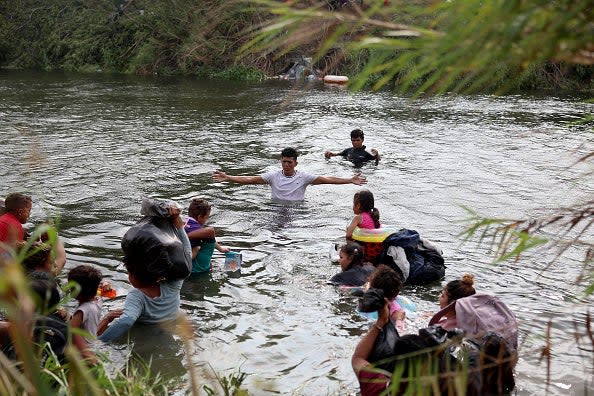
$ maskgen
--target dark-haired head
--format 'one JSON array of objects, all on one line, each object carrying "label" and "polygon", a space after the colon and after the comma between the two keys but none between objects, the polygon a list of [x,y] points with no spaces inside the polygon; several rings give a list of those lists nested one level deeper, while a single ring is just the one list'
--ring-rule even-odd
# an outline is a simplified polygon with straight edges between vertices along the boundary
[{"label": "dark-haired head", "polygon": [[[158,283],[158,279],[152,274],[146,270],[147,266],[147,255],[143,253],[135,253],[129,252],[124,255],[123,263],[129,275],[131,274],[138,283],[142,286],[149,286]],[[165,252],[161,252],[159,257],[151,257],[151,261],[157,261],[168,260]],[[135,287],[139,286],[133,285]]]},{"label": "dark-haired head", "polygon": [[190,203],[188,211],[189,216],[195,219],[202,216],[206,215],[210,213],[212,207],[208,201],[203,198],[194,198]]},{"label": "dark-haired head", "polygon": [[[35,271],[41,271],[50,272],[52,269],[52,260],[51,255],[52,249],[50,244],[36,241],[32,244],[27,252],[22,264],[26,272],[29,273]],[[18,250],[25,249],[26,245],[24,245]]]},{"label": "dark-haired head", "polygon": [[361,266],[363,263],[364,251],[362,246],[355,242],[349,242],[343,245],[342,245],[340,249],[339,254],[346,256],[350,261],[347,265],[343,266],[341,265],[342,270],[345,271],[356,266]]},{"label": "dark-haired head", "polygon": [[355,139],[359,138],[362,140],[364,140],[364,132],[360,129],[355,129],[351,131],[350,135],[351,139]]},{"label": "dark-haired head", "polygon": [[461,279],[452,281],[446,284],[443,290],[447,299],[448,304],[460,298],[463,298],[475,294],[476,292],[473,286],[474,282],[474,276],[470,274],[464,274]]},{"label": "dark-haired head", "polygon": [[380,227],[380,222],[379,220],[380,216],[379,209],[375,208],[374,197],[371,191],[365,189],[355,193],[353,200],[353,205],[359,205],[359,209],[361,212],[365,212],[369,213],[374,222],[375,227],[378,228]]},{"label": "dark-haired head", "polygon": [[29,217],[31,210],[32,204],[32,200],[30,196],[20,193],[11,193],[6,196],[4,203],[4,208],[5,212],[12,213],[22,224],[26,223]]},{"label": "dark-haired head", "polygon": [[293,158],[296,162],[298,155],[298,154],[297,150],[291,147],[290,147],[283,149],[281,152],[281,159],[282,157]]},{"label": "dark-haired head", "polygon": [[67,276],[68,281],[73,281],[79,284],[80,291],[76,299],[80,302],[84,302],[92,300],[96,296],[99,285],[102,279],[102,273],[96,268],[89,265],[80,265],[70,270]]},{"label": "dark-haired head", "polygon": [[369,279],[369,286],[372,288],[379,289],[383,291],[385,298],[392,300],[397,297],[402,287],[402,282],[399,274],[387,265],[381,264],[377,268],[371,275]]}]

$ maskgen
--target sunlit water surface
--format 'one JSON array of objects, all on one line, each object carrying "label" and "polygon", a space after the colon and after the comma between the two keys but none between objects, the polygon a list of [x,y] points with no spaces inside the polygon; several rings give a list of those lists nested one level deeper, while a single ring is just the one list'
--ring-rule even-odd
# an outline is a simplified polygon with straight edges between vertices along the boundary
[{"label": "sunlit water surface", "polygon": [[[223,256],[215,255],[212,274],[188,278],[182,291],[182,308],[195,328],[190,353],[202,380],[239,370],[248,374],[245,385],[252,394],[355,395],[358,386],[350,365],[351,353],[370,323],[355,313],[355,299],[324,283],[339,269],[328,260],[329,245],[342,239],[345,227],[352,217],[352,197],[358,186],[310,186],[304,203],[287,206],[272,203],[267,186],[246,186],[214,183],[209,175],[217,168],[233,174],[255,174],[279,167],[279,151],[286,146],[296,146],[301,153],[298,168],[312,173],[348,177],[359,171],[367,178],[384,224],[414,229],[443,248],[447,265],[446,282],[469,272],[475,274],[477,289],[499,295],[515,311],[521,326],[521,349],[517,372],[518,395],[543,394],[546,388],[546,363],[540,357],[548,321],[553,320],[549,394],[584,394],[584,387],[592,387],[592,345],[575,345],[574,332],[585,332],[584,320],[593,298],[583,298],[584,284],[576,283],[584,253],[577,249],[568,251],[543,272],[555,252],[539,252],[517,262],[493,265],[487,246],[461,242],[466,206],[485,216],[512,218],[548,214],[551,209],[590,200],[594,189],[590,163],[574,163],[594,149],[591,131],[570,124],[593,112],[594,107],[574,97],[482,96],[433,98],[414,102],[385,93],[350,93],[326,85],[298,91],[286,83],[273,82],[251,85],[181,79],[163,80],[102,76],[77,76],[0,72],[0,196],[19,189],[32,193],[35,201],[32,224],[57,215],[68,256],[67,269],[82,263],[96,263],[115,286],[120,296],[106,307],[119,307],[130,287],[121,262],[120,239],[139,217],[140,199],[147,195],[174,199],[186,207],[192,196],[206,196],[215,204],[210,223],[216,227],[220,242],[242,252],[245,263],[239,277],[222,272]],[[179,339],[143,331],[137,335],[134,350],[144,356],[153,353],[153,367],[186,382],[187,353],[182,350]],[[350,129],[363,128],[368,146],[377,148],[383,156],[380,164],[357,169],[338,158],[324,160],[323,151],[348,147]],[[441,283],[402,291],[423,311],[436,311]],[[422,320],[412,320],[409,327],[423,326]]]}]

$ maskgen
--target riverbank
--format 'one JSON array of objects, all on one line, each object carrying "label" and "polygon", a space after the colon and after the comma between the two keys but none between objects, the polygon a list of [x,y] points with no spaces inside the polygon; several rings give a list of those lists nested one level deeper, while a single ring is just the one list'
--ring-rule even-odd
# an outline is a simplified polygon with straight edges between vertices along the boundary
[{"label": "riverbank", "polygon": [[[303,56],[315,58],[311,69],[320,75],[325,74],[356,76],[364,71],[373,51],[368,49],[348,49],[347,45],[360,34],[360,24],[345,33],[342,39],[325,52],[324,56],[316,60],[315,56],[323,40],[334,33],[338,27],[329,22],[321,37],[312,38],[307,45],[301,44],[292,48],[271,50],[274,45],[257,45],[248,51],[242,50],[252,37],[253,29],[275,18],[268,8],[244,2],[214,0],[195,2],[187,0],[175,1],[125,1],[116,6],[112,1],[79,2],[72,0],[57,0],[49,3],[33,1],[26,2],[6,1],[0,8],[0,67],[15,69],[52,71],[57,70],[87,73],[115,73],[164,76],[179,75],[202,78],[252,81],[277,76]],[[505,86],[510,90],[564,89],[578,91],[590,91],[594,89],[594,67],[546,61],[522,71],[521,75],[502,64],[495,81],[490,81],[489,89]],[[419,25],[427,22],[419,17],[412,17],[404,11],[390,15],[393,20]],[[380,72],[367,75],[363,87],[371,87],[387,75]],[[399,74],[390,77],[392,87],[398,84]]]}]

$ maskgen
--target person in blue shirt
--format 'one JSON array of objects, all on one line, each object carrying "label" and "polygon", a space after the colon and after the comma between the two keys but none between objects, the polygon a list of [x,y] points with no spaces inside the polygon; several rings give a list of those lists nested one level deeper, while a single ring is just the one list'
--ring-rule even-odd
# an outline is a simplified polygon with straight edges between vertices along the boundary
[{"label": "person in blue shirt", "polygon": [[[125,256],[123,261],[128,273],[129,280],[133,288],[126,297],[123,309],[111,311],[101,319],[97,329],[98,339],[105,342],[115,341],[127,332],[136,322],[148,324],[159,324],[176,320],[178,316],[180,304],[180,292],[184,279],[171,280],[159,283],[155,277],[146,271],[145,264],[142,260],[135,260]],[[183,245],[184,250],[189,258],[191,253],[191,246],[187,235],[183,228],[184,223],[180,216],[180,209],[173,205],[169,210],[170,219],[176,228],[176,232]],[[192,262],[188,259],[188,267],[190,268]]]},{"label": "person in blue shirt", "polygon": [[368,152],[365,145],[363,145],[364,139],[364,132],[360,129],[356,129],[350,132],[352,146],[337,153],[330,151],[325,151],[325,158],[328,159],[335,156],[341,156],[357,165],[361,165],[366,162],[371,160],[375,160],[376,166],[381,158],[377,150],[373,148]]}]

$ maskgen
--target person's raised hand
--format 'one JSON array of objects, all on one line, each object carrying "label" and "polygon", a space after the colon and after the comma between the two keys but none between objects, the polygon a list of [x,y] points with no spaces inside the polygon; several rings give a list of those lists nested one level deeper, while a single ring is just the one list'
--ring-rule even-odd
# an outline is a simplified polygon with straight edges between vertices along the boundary
[{"label": "person's raised hand", "polygon": [[218,250],[222,253],[227,253],[231,251],[231,249],[230,248],[226,246],[220,245]]},{"label": "person's raised hand", "polygon": [[358,175],[356,175],[351,178],[351,183],[357,185],[362,185],[367,183],[367,181],[365,177]]},{"label": "person's raised hand", "polygon": [[227,180],[227,175],[225,172],[219,171],[214,171],[212,176],[213,180],[214,180],[218,182],[223,182]]}]

